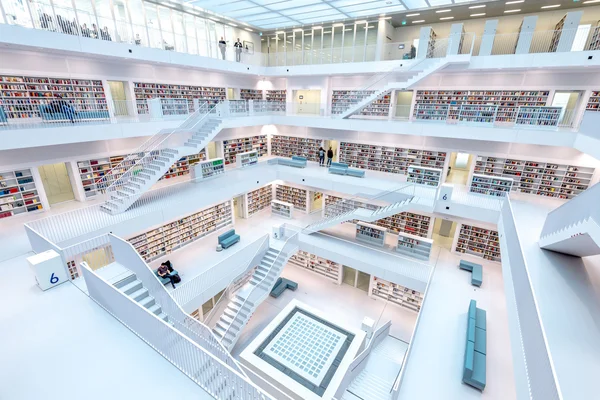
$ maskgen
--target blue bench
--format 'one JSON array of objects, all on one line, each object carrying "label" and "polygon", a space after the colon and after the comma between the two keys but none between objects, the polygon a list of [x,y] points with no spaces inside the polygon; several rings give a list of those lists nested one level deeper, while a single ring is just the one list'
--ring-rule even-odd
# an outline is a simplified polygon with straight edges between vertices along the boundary
[{"label": "blue bench", "polygon": [[4,123],[7,122],[7,117],[5,112],[2,106],[0,106],[0,123]]},{"label": "blue bench", "polygon": [[[43,120],[57,121],[58,120],[70,120],[69,115],[63,112],[55,112],[50,105],[40,105],[39,108],[40,114]],[[79,120],[102,119],[110,119],[109,111],[73,111],[73,120]]]},{"label": "blue bench", "polygon": [[278,278],[273,288],[270,293],[271,298],[272,297],[277,298],[287,289],[294,291],[297,289],[298,285],[297,283],[287,279],[283,278],[279,277],[281,278]]},{"label": "blue bench", "polygon": [[478,264],[464,260],[461,260],[459,264],[460,269],[466,270],[471,272],[471,284],[475,286],[480,287],[482,283],[482,265]]},{"label": "blue bench", "polygon": [[277,164],[288,166],[300,168],[305,168],[307,164],[307,160],[305,157],[297,156],[292,156],[291,159],[283,158],[279,158],[277,162],[279,163]]},{"label": "blue bench", "polygon": [[[171,282],[170,281],[170,280],[166,278],[164,278],[159,275],[158,276],[158,271],[157,269],[152,271],[154,272],[154,273],[164,286],[165,285]],[[178,271],[173,269],[173,271],[169,273],[171,274],[169,275],[174,275],[178,274]]]},{"label": "blue bench", "polygon": [[240,239],[240,235],[236,234],[234,229],[232,229],[218,236],[218,242],[223,248],[227,248],[238,242]]},{"label": "blue bench", "polygon": [[365,171],[363,170],[351,168],[348,165],[348,164],[336,162],[332,162],[328,170],[329,173],[331,173],[356,177],[364,177]]},{"label": "blue bench", "polygon": [[467,334],[465,350],[462,381],[467,384],[483,391],[486,385],[486,349],[487,345],[486,338],[486,311],[481,309],[477,308],[475,300],[471,300],[467,317]]}]

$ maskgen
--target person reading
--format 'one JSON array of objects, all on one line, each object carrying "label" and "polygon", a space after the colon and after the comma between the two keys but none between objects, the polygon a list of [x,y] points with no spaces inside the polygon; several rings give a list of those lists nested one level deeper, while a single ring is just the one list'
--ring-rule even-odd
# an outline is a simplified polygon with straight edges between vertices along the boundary
[{"label": "person reading", "polygon": [[158,269],[157,271],[158,275],[162,278],[169,279],[170,282],[173,288],[177,287],[175,286],[174,277],[172,276],[168,266],[166,263],[162,263]]}]

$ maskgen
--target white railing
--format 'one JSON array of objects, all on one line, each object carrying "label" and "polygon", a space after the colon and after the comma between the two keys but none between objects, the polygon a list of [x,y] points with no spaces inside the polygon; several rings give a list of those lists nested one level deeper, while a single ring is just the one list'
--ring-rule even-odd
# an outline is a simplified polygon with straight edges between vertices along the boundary
[{"label": "white railing", "polygon": [[179,330],[179,323],[173,326],[162,320],[111,285],[93,272],[84,262],[82,270],[90,297],[102,307],[202,388],[214,398],[224,398],[224,393],[231,393],[231,399],[238,399],[265,400],[271,398],[259,389],[245,376],[224,363],[198,344],[183,331]]},{"label": "white railing", "polygon": [[[530,279],[527,264],[524,257],[515,223],[510,198],[503,205],[499,226],[499,233],[501,253],[503,262],[503,269],[508,267],[510,273],[512,290],[507,290],[511,296],[507,298],[508,304],[516,309],[516,321],[510,320],[511,324],[517,324],[517,328],[512,330],[521,337],[511,337],[512,346],[520,346],[526,368],[518,369],[527,376],[515,376],[519,392],[517,396],[538,399],[558,400],[562,398],[556,383],[554,369],[551,362]],[[522,365],[524,361],[520,360],[518,364]],[[511,299],[514,292],[514,301]],[[525,382],[529,383],[526,389]]]},{"label": "white railing", "polygon": [[200,346],[208,351],[227,365],[241,374],[244,374],[240,367],[227,350],[220,343],[209,328],[183,311],[183,310],[168,292],[155,274],[141,257],[130,243],[111,234],[110,241],[115,260],[135,274],[137,278],[161,306],[163,310],[169,317],[169,321],[177,324],[181,329],[186,330],[186,334]]},{"label": "white railing", "polygon": [[[263,256],[269,246],[269,236],[265,235],[248,246],[253,246],[254,243],[260,243],[253,257],[248,261],[243,262],[233,269],[225,268],[211,268],[188,280],[184,283],[178,286],[172,293],[173,298],[181,305],[186,305],[205,292],[214,287],[228,287],[241,276],[257,265],[256,258],[260,255],[259,261]],[[235,253],[227,259],[235,257]],[[223,293],[222,298],[228,293]]]},{"label": "white railing", "polygon": [[[595,50],[590,47],[595,28],[592,28],[587,35],[581,34],[579,40],[578,33],[578,29],[553,30],[530,32],[516,32],[504,34],[497,34],[493,36],[493,43],[491,55],[528,54],[541,53],[570,52]],[[570,45],[568,48],[560,48],[558,43],[562,40]]]},{"label": "white railing", "polygon": [[364,368],[370,354],[372,350],[388,336],[391,328],[391,321],[389,321],[373,331],[371,339],[367,339],[367,344],[361,353],[357,355],[355,359],[351,362],[346,371],[339,386],[334,395],[334,398],[341,399],[348,387]]},{"label": "white railing", "polygon": [[455,188],[452,193],[452,195],[450,200],[451,202],[461,204],[477,208],[482,208],[494,211],[500,211],[504,202],[507,197],[502,197],[486,195],[459,190]]}]

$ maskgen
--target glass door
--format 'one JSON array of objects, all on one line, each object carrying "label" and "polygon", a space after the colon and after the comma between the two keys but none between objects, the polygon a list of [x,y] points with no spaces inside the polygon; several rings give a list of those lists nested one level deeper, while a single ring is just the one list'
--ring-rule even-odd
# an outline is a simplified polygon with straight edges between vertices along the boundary
[{"label": "glass door", "polygon": [[357,270],[354,269],[346,266],[343,266],[343,277],[342,282],[353,287],[356,287],[356,276]]},{"label": "glass door", "polygon": [[361,290],[367,292],[368,292],[369,288],[370,280],[371,279],[370,275],[360,271],[357,271],[356,287]]}]

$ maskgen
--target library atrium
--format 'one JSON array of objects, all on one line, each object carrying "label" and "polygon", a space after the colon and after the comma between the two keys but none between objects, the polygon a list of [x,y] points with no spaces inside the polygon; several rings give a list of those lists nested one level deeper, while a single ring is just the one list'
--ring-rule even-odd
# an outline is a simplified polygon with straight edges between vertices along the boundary
[{"label": "library atrium", "polygon": [[0,327],[0,400],[60,399],[401,400],[589,400],[599,398],[600,347],[600,0],[0,0],[0,276]]}]

